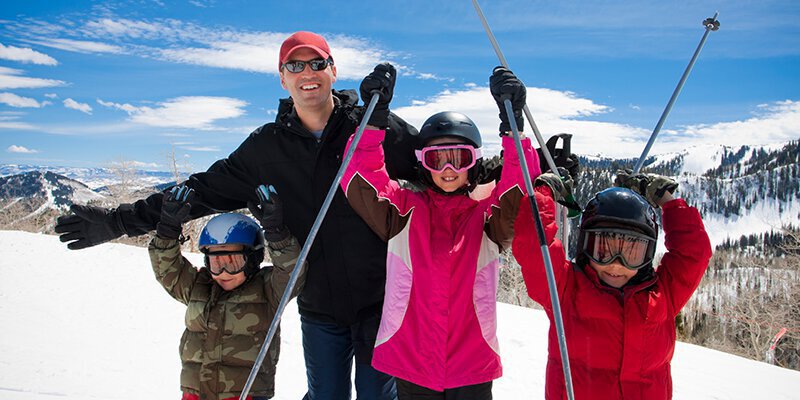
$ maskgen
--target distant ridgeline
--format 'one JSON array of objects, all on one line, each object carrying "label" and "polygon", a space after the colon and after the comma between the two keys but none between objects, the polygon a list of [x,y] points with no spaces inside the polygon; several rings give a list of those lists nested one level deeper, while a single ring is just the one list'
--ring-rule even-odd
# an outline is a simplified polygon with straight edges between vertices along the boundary
[{"label": "distant ridgeline", "polygon": [[786,202],[800,199],[800,186],[798,177],[800,176],[800,142],[794,140],[779,150],[767,151],[762,148],[752,149],[743,145],[738,151],[726,153],[720,166],[705,173],[706,181],[705,196],[698,196],[694,193],[687,198],[701,204],[701,212],[715,212],[726,216],[741,215],[744,210],[749,210],[759,201],[765,199],[778,199],[778,211],[782,212]]}]

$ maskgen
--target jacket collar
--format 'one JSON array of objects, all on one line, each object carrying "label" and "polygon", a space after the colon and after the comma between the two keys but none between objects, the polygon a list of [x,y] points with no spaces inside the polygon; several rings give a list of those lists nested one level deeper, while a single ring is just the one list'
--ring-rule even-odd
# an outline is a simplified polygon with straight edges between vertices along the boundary
[{"label": "jacket collar", "polygon": [[[293,101],[294,100],[290,97],[279,99],[279,105],[275,123],[284,124],[292,120],[298,120]],[[334,101],[334,109],[344,106],[344,107],[353,108],[358,104],[358,94],[353,90],[348,90],[338,91],[334,89],[332,93]]]},{"label": "jacket collar", "polygon": [[428,187],[425,191],[429,197],[431,202],[437,210],[441,210],[447,213],[457,212],[474,207],[479,203],[466,194],[456,193],[446,194]]}]

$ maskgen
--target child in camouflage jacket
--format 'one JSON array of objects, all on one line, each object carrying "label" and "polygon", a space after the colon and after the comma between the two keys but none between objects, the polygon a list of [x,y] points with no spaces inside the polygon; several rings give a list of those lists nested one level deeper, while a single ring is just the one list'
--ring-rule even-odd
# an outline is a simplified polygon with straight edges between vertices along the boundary
[{"label": "child in camouflage jacket", "polygon": [[[273,192],[261,198],[260,208],[251,204],[251,211],[261,220],[264,231],[252,218],[236,213],[218,215],[211,219],[203,229],[199,242],[200,249],[205,255],[205,266],[197,269],[180,253],[181,224],[187,217],[194,194],[192,189],[177,186],[165,196],[160,223],[148,249],[156,278],[172,297],[187,305],[185,321],[186,327],[180,342],[179,351],[182,363],[181,382],[182,400],[223,400],[238,399],[257,357],[299,254],[299,244],[282,223],[282,205]],[[280,336],[279,329],[270,345],[268,356],[262,365],[247,398],[254,400],[270,399],[274,394],[274,377],[279,354]],[[264,256],[264,236],[274,267],[259,268]],[[305,277],[303,271],[291,295],[295,297],[302,287]]]}]

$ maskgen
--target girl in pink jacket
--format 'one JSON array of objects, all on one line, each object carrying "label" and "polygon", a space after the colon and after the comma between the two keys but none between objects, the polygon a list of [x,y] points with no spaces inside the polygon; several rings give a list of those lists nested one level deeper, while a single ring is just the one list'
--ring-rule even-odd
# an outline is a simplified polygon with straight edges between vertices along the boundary
[{"label": "girl in pink jacket", "polygon": [[[513,238],[513,225],[525,187],[513,138],[509,137],[507,117],[500,126],[505,160],[500,179],[488,198],[476,200],[468,196],[476,183],[482,138],[474,122],[464,115],[453,112],[443,112],[431,116],[420,129],[420,137],[423,147],[417,151],[422,181],[428,186],[422,192],[405,189],[387,176],[381,143],[384,138],[384,130],[366,130],[344,175],[342,187],[352,208],[388,243],[387,274],[382,317],[371,364],[378,370],[396,377],[399,399],[491,399],[492,381],[502,375],[496,331],[496,297],[500,251],[509,247]],[[507,68],[497,68],[491,78],[492,91],[501,110],[501,119],[506,114],[500,96],[510,96],[521,127],[521,110],[525,102],[525,88]],[[525,158],[534,177],[539,175],[539,161],[529,139],[522,139]]]}]

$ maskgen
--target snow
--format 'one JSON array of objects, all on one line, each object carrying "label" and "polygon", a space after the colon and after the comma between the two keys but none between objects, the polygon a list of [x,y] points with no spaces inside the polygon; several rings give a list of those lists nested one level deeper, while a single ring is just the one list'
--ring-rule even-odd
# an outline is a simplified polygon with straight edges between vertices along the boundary
[{"label": "snow", "polygon": [[797,225],[800,214],[800,201],[793,200],[782,204],[783,212],[779,211],[779,200],[769,199],[762,199],[753,206],[751,210],[741,209],[743,216],[733,214],[727,217],[717,213],[708,213],[702,217],[713,246],[721,244],[728,238],[736,240],[743,236],[781,230],[783,226]]},{"label": "snow", "polygon": [[[177,348],[183,328],[184,306],[171,298],[154,279],[146,249],[118,244],[106,244],[79,251],[70,251],[54,236],[0,230],[0,241],[3,245],[0,255],[0,325],[0,399],[19,400],[178,399],[180,365]],[[797,399],[800,392],[800,373],[697,346],[678,343],[673,364],[675,399]],[[543,398],[548,322],[544,312],[503,304],[498,304],[498,327],[505,376],[494,383],[495,399]],[[276,382],[276,400],[301,399],[306,385],[297,308],[294,302],[287,307],[282,324],[282,352]],[[201,254],[191,253],[188,257],[199,264]]]}]

